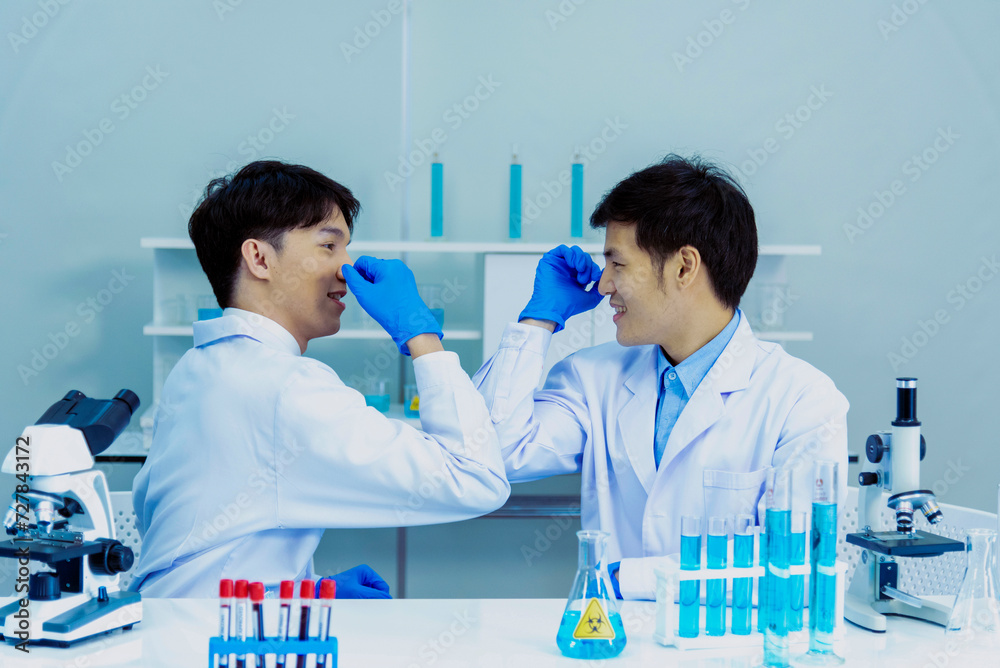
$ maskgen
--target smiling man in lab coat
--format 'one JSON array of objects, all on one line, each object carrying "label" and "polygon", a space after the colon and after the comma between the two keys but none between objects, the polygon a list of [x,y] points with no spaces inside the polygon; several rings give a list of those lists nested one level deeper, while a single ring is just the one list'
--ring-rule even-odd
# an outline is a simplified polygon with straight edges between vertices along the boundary
[{"label": "smiling man in lab coat", "polygon": [[[194,346],[181,358],[165,382],[158,405],[151,450],[133,485],[133,500],[143,541],[134,585],[145,595],[164,597],[207,597],[217,595],[220,579],[245,579],[276,587],[280,581],[314,578],[313,555],[325,528],[385,527],[449,522],[481,515],[500,507],[510,494],[497,441],[486,407],[453,353],[442,350],[440,326],[418,295],[412,272],[401,262],[360,257],[352,264],[347,249],[360,206],[348,189],[310,168],[271,161],[250,163],[233,176],[212,181],[188,225],[201,264],[224,311],[220,318],[194,323]],[[367,312],[384,327],[403,354],[412,356],[424,432],[366,406],[362,394],[344,384],[332,367],[303,355],[310,340],[337,334],[348,288]],[[389,598],[388,585],[369,568],[359,567],[335,576],[338,597]]]},{"label": "smiling man in lab coat", "polygon": [[[473,378],[489,407],[500,438],[508,477],[513,483],[582,471],[582,525],[611,533],[606,562],[617,592],[624,598],[654,598],[654,567],[666,555],[679,553],[680,519],[685,514],[704,518],[748,514],[763,520],[763,486],[768,467],[792,467],[795,509],[809,511],[815,459],[840,463],[840,501],[846,497],[846,400],[826,375],[774,344],[757,340],[738,305],[756,267],[758,244],[754,214],[744,192],[728,174],[704,161],[670,157],[625,179],[606,195],[591,217],[591,226],[606,229],[604,271],[577,247],[560,246],[539,261],[531,299],[517,322],[507,326],[497,352]],[[613,308],[617,342],[580,350],[553,366],[541,390],[537,390],[550,337],[572,316],[594,308],[606,294]]]}]

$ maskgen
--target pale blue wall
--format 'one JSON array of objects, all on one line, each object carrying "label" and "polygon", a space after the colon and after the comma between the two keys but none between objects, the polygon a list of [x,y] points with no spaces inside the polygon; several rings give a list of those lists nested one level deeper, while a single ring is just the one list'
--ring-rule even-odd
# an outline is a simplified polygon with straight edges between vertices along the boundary
[{"label": "pale blue wall", "polygon": [[[534,201],[570,162],[574,148],[598,138],[609,117],[627,126],[586,169],[586,210],[619,179],[670,151],[702,153],[736,169],[756,208],[762,243],[822,244],[823,256],[789,261],[793,302],[785,326],[815,331],[815,341],[788,347],[831,375],[852,403],[849,421],[854,448],[872,431],[889,426],[896,374],[920,377],[920,412],[930,447],[922,478],[947,502],[995,510],[1000,457],[988,416],[998,397],[995,339],[999,287],[989,263],[1000,246],[994,200],[994,167],[1000,147],[997,3],[985,0],[949,3],[886,0],[837,3],[518,1],[473,2],[414,0],[409,25],[382,0],[359,2],[244,2],[222,15],[211,2],[52,2],[20,0],[0,4],[0,269],[4,283],[0,433],[8,442],[70,387],[104,397],[125,386],[150,395],[152,344],[140,331],[151,316],[152,251],[139,249],[140,236],[183,236],[189,208],[210,177],[255,157],[242,142],[267,126],[277,108],[294,116],[261,154],[309,164],[350,185],[364,203],[357,239],[425,238],[428,234],[429,170],[425,163],[393,190],[385,181],[406,154],[440,127],[449,137],[438,148],[446,170],[446,235],[451,240],[503,240],[506,226],[507,169],[511,144],[519,144],[526,200]],[[560,596],[569,583],[574,541],[563,539],[547,573],[517,565],[528,523],[419,530],[510,582],[555,581],[543,594]],[[391,541],[376,533],[327,540],[317,561],[339,565],[363,560],[392,565]],[[452,568],[426,543],[413,556],[425,581],[413,593],[475,593],[471,577],[434,579]],[[568,234],[569,195],[564,191],[524,229],[527,240],[562,242]],[[107,118],[115,129],[61,181],[51,165]],[[897,179],[906,190],[871,227],[852,237],[845,228]],[[418,277],[471,279],[479,264],[413,257]],[[18,369],[70,324],[80,329],[38,375],[23,380]],[[915,182],[904,164],[949,127],[958,137]],[[125,119],[113,101],[142,82],[148,66],[168,74]],[[500,83],[457,128],[445,111],[476,92],[480,76]],[[814,86],[831,94],[792,135],[776,122],[808,101]],[[93,317],[87,307],[121,270],[134,279]],[[349,62],[342,47],[379,16],[387,24]],[[475,287],[450,313],[460,321],[476,322],[479,305]],[[902,349],[939,310],[946,320],[919,349]],[[316,353],[349,376],[360,368],[339,358],[340,343],[318,348]],[[980,290],[960,307],[951,290],[968,282]],[[481,362],[476,345],[458,345],[468,370]],[[471,548],[485,529],[500,538],[486,550]],[[701,40],[691,62],[678,66],[675,56]],[[772,139],[764,164],[743,166]],[[916,353],[893,367],[889,354]],[[37,18],[48,4],[59,8],[52,18]]]}]

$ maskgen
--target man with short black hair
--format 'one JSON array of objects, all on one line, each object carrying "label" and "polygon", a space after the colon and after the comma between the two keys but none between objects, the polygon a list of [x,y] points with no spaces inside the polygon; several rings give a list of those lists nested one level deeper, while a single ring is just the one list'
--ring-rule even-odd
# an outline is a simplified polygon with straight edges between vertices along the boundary
[{"label": "man with short black hair", "polygon": [[[591,217],[591,227],[606,228],[604,271],[578,247],[553,249],[538,264],[532,297],[517,322],[507,326],[497,352],[473,378],[485,398],[498,432],[509,480],[516,482],[582,472],[582,527],[610,532],[607,566],[617,593],[626,598],[653,598],[655,583],[653,568],[666,555],[679,553],[681,517],[752,515],[763,521],[763,485],[768,467],[791,467],[796,508],[806,511],[811,504],[812,462],[820,458],[840,462],[840,500],[846,497],[846,400],[827,376],[773,344],[756,339],[738,305],[754,271],[759,250],[754,215],[744,192],[730,176],[710,163],[673,156],[627,177],[605,196]],[[542,389],[536,391],[551,336],[572,316],[594,308],[606,294],[610,298],[618,341],[577,351],[553,367]]]},{"label": "man with short black hair", "polygon": [[[194,345],[173,368],[161,391],[150,452],[133,485],[133,500],[143,541],[134,586],[146,595],[165,597],[207,597],[216,595],[220,578],[256,580],[276,589],[280,581],[314,578],[313,555],[325,528],[384,527],[448,522],[483,515],[501,506],[510,494],[495,434],[484,405],[454,353],[442,350],[440,325],[418,295],[413,275],[402,262],[359,257],[353,264],[347,250],[360,205],[347,188],[306,167],[264,160],[249,164],[233,176],[213,180],[189,222],[190,236],[224,314],[220,318],[194,323]],[[302,356],[310,340],[338,333],[348,287],[365,310],[384,327],[403,354],[412,356],[424,432],[380,414],[323,362]],[[338,598],[389,598],[388,585],[368,567],[358,567],[335,576]]]}]

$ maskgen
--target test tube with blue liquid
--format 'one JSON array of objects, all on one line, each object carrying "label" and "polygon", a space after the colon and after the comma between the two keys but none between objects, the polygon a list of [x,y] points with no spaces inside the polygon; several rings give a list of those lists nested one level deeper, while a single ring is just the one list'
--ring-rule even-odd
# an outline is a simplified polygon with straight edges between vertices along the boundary
[{"label": "test tube with blue liquid", "polygon": [[[789,582],[790,609],[788,622],[790,631],[800,631],[803,627],[803,611],[805,595],[805,575],[791,575]],[[791,536],[789,561],[791,565],[804,565],[806,553],[806,512],[794,512],[791,516]]]},{"label": "test tube with blue liquid", "polygon": [[[696,580],[679,582],[679,622],[678,637],[693,638],[699,636],[700,622],[700,581]],[[681,517],[680,562],[680,570],[699,570],[701,563],[701,517],[685,516]]]},{"label": "test tube with blue liquid", "polygon": [[764,641],[764,667],[789,667],[789,655],[788,620],[790,608],[790,581],[789,572],[790,558],[792,479],[790,470],[785,468],[768,469],[766,488],[767,565],[765,575],[766,599],[765,603],[766,627]]},{"label": "test tube with blue liquid", "polygon": [[[726,631],[726,578],[708,579],[706,583],[706,636],[724,636]],[[728,551],[728,522],[726,517],[711,517],[708,524],[707,543],[707,569],[725,569],[727,565]]]},{"label": "test tube with blue liquid", "polygon": [[[753,577],[744,578],[734,578],[732,596],[732,633],[736,635],[749,635],[751,630]],[[754,516],[744,514],[736,517],[733,531],[734,535],[733,566],[739,568],[748,568],[753,566],[753,553],[755,526]]]},{"label": "test tube with blue liquid", "polygon": [[[766,604],[767,590],[765,584],[765,576],[758,577],[758,603],[757,630],[763,634],[766,630],[767,625],[766,608]],[[759,565],[763,566],[766,573],[767,563],[767,546],[766,523],[766,513],[764,523],[760,527],[758,541],[758,561]]]},{"label": "test tube with blue liquid", "polygon": [[836,498],[839,469],[837,462],[819,460],[814,463],[814,479],[812,507],[809,637],[809,652],[797,658],[796,662],[801,665],[832,666],[845,664],[845,659],[835,654],[833,647],[833,637],[837,620],[836,613],[837,586],[836,580],[837,530],[838,523]]}]

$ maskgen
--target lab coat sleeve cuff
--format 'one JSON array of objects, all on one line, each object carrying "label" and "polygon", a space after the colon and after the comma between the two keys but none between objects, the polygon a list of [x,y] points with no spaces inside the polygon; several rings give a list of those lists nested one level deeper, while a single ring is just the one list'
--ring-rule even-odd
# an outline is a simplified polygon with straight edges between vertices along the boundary
[{"label": "lab coat sleeve cuff", "polygon": [[413,360],[414,373],[418,388],[422,390],[443,385],[459,385],[464,386],[469,384],[469,377],[462,368],[457,353],[450,351],[438,351],[425,354]]},{"label": "lab coat sleeve cuff", "polygon": [[619,586],[622,598],[626,600],[655,600],[656,579],[654,569],[656,565],[662,563],[662,559],[656,558],[626,558],[621,560],[618,573]]},{"label": "lab coat sleeve cuff", "polygon": [[511,348],[535,353],[544,357],[546,353],[553,334],[546,329],[537,326],[518,323],[509,323],[504,330],[499,347],[500,349]]}]

